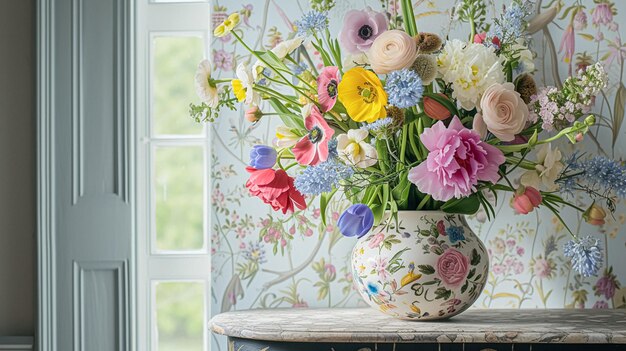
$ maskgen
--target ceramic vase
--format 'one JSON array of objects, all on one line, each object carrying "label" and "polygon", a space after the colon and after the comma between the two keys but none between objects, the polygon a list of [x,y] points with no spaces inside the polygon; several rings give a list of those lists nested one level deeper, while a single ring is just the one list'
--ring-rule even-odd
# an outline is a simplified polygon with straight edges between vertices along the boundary
[{"label": "ceramic vase", "polygon": [[399,211],[396,219],[383,220],[380,225],[358,240],[351,257],[354,280],[358,290],[365,302],[374,308],[399,319],[416,320],[436,320],[449,318],[463,312],[475,302],[483,290],[488,277],[489,260],[485,246],[468,225],[463,215],[449,214],[438,211]]}]

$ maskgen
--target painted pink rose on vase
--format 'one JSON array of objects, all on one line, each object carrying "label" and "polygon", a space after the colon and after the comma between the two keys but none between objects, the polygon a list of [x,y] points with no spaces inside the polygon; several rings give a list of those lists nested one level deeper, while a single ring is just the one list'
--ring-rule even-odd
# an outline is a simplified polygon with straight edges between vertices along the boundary
[{"label": "painted pink rose on vase", "polygon": [[439,277],[446,286],[451,287],[457,287],[464,283],[469,270],[469,259],[459,251],[453,248],[448,248],[439,258],[437,262],[437,267],[436,269]]},{"label": "painted pink rose on vase", "polygon": [[378,247],[380,244],[384,239],[384,234],[382,233],[376,233],[369,243],[369,248],[373,248],[371,249]]},{"label": "painted pink rose on vase", "polygon": [[463,126],[458,117],[455,116],[447,129],[441,120],[430,128],[425,129],[420,139],[429,151],[427,160],[409,171],[408,179],[417,186],[419,191],[431,195],[433,199],[440,201],[447,201],[453,198],[459,198],[468,196],[475,192],[478,181],[487,181],[495,184],[499,180],[498,167],[505,162],[505,157],[499,149],[482,141],[478,133]]},{"label": "painted pink rose on vase", "polygon": [[362,10],[350,10],[345,14],[343,27],[339,36],[339,40],[345,50],[352,54],[356,54],[367,51],[371,46],[375,39],[388,28],[386,14],[376,12],[369,8]]}]

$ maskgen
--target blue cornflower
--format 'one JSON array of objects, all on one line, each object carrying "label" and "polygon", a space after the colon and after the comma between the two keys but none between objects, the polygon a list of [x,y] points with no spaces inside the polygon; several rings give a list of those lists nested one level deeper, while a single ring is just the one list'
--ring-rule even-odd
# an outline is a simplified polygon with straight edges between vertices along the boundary
[{"label": "blue cornflower", "polygon": [[334,158],[330,158],[326,161],[314,166],[307,167],[301,174],[296,177],[294,184],[297,190],[306,195],[318,195],[322,193],[332,191],[332,186],[337,187],[341,180],[349,178],[353,175],[353,170],[349,167]]},{"label": "blue cornflower", "polygon": [[295,21],[295,25],[297,26],[299,36],[305,37],[314,32],[320,32],[324,30],[328,27],[328,18],[326,12],[312,11],[306,12],[300,20]]},{"label": "blue cornflower", "polygon": [[458,241],[465,240],[463,227],[457,226],[451,226],[447,228],[446,229],[446,233],[449,238],[451,243],[455,243]]},{"label": "blue cornflower", "polygon": [[564,255],[571,258],[572,268],[577,272],[585,277],[594,276],[598,273],[603,261],[602,249],[598,240],[591,237],[591,236],[587,236],[579,240],[571,240],[564,245]]},{"label": "blue cornflower", "polygon": [[388,74],[386,82],[385,89],[388,95],[388,104],[401,108],[408,108],[417,105],[422,97],[423,89],[422,80],[416,72],[408,69],[403,69],[398,71],[394,71]]},{"label": "blue cornflower", "polygon": [[362,128],[375,133],[380,132],[382,132],[387,128],[393,123],[393,119],[389,117],[385,117],[385,118],[380,119],[372,123],[370,123],[362,127]]},{"label": "blue cornflower", "polygon": [[249,243],[243,252],[244,255],[246,259],[259,263],[265,263],[266,261],[265,256],[265,252],[261,247],[260,243],[249,242]]}]

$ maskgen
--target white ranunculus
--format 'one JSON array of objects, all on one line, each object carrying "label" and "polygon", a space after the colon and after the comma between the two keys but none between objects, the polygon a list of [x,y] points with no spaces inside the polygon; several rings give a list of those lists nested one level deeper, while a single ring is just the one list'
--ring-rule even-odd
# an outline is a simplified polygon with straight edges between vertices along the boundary
[{"label": "white ranunculus", "polygon": [[495,53],[495,49],[481,44],[468,43],[456,39],[447,42],[443,50],[438,57],[439,73],[444,81],[452,84],[453,90],[453,95],[464,109],[471,110],[477,106],[484,91],[490,86],[495,83],[503,83],[505,79],[503,71],[502,61]]},{"label": "white ranunculus", "polygon": [[337,136],[337,151],[339,156],[346,164],[362,168],[366,168],[374,165],[378,161],[377,157],[378,157],[376,149],[365,140],[369,134],[368,130],[360,129],[351,129],[345,134],[341,134]]},{"label": "white ranunculus", "polygon": [[198,97],[210,107],[213,108],[217,107],[219,103],[218,87],[211,83],[211,65],[209,61],[205,59],[199,63],[195,76],[195,87]]},{"label": "white ranunculus", "polygon": [[258,93],[254,91],[254,79],[250,71],[245,63],[240,63],[236,70],[236,76],[241,82],[246,91],[246,96],[244,102],[249,105],[258,105],[260,101],[260,97]]},{"label": "white ranunculus", "polygon": [[537,151],[537,165],[535,166],[535,170],[528,170],[520,177],[520,183],[525,186],[529,186],[538,189],[544,188],[547,191],[556,191],[559,186],[555,183],[564,167],[564,165],[561,161],[562,155],[559,149],[556,146],[553,150],[550,144],[546,144]]}]

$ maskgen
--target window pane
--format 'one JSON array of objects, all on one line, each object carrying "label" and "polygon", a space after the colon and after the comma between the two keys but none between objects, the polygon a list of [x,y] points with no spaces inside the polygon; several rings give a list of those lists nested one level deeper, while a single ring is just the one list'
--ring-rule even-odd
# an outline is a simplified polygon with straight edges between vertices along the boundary
[{"label": "window pane", "polygon": [[160,282],[155,284],[156,294],[156,318],[158,351],[202,351],[204,343],[204,284],[200,282]]},{"label": "window pane", "polygon": [[202,38],[198,37],[170,36],[158,36],[153,38],[152,54],[153,58],[152,96],[153,130],[156,135],[187,134],[198,134],[202,132],[202,125],[190,119],[188,111],[190,102],[198,103],[199,101],[195,93],[194,82],[195,71],[198,64],[203,58],[204,47]]},{"label": "window pane", "polygon": [[184,146],[180,147],[157,147],[155,153],[155,174],[154,178],[155,190],[155,211],[156,247],[158,251],[178,251],[201,250],[204,246],[204,237],[203,233],[204,223],[204,165],[203,148],[199,146]]}]

